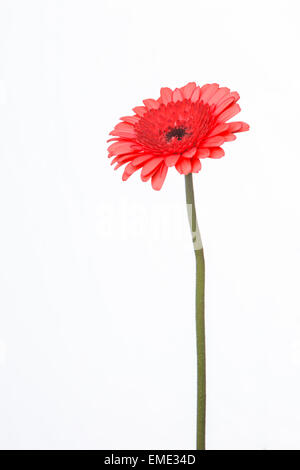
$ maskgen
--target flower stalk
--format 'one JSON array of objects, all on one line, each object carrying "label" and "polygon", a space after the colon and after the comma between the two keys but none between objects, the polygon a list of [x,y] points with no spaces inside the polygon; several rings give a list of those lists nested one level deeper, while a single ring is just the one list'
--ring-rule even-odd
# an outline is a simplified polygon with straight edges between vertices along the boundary
[{"label": "flower stalk", "polygon": [[205,310],[204,306],[205,290],[205,265],[203,247],[197,220],[194,193],[192,172],[185,176],[186,201],[189,221],[191,231],[196,264],[196,334],[197,356],[197,450],[205,450],[205,436],[206,414],[206,370],[205,347]]}]

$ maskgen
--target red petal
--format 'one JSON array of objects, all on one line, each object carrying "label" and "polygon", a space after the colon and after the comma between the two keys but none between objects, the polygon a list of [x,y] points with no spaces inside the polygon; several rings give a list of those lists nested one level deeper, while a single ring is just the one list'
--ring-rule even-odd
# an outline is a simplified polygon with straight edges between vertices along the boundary
[{"label": "red petal", "polygon": [[147,109],[143,106],[140,106],[133,108],[133,110],[138,116],[142,117],[147,111]]},{"label": "red petal", "polygon": [[163,163],[160,167],[152,177],[151,181],[152,187],[155,190],[160,190],[164,182],[168,171],[168,167]]},{"label": "red petal", "polygon": [[228,96],[218,104],[216,108],[214,113],[216,116],[218,115],[227,108],[233,103],[235,102],[235,100],[233,96]]},{"label": "red petal", "polygon": [[117,156],[111,161],[111,165],[115,164],[117,161],[120,164],[122,164],[134,159],[135,157],[135,155],[134,155],[130,154],[132,155]]},{"label": "red petal", "polygon": [[209,138],[204,142],[202,143],[203,147],[214,147],[222,145],[224,142],[225,141],[223,136],[214,136]]},{"label": "red petal", "polygon": [[182,156],[185,158],[191,158],[196,154],[197,150],[196,146],[195,148],[194,146],[193,148],[184,152],[183,152]]},{"label": "red petal", "polygon": [[198,87],[196,87],[191,96],[191,102],[197,102],[199,100],[200,96],[200,88]]},{"label": "red petal", "polygon": [[123,116],[125,117],[121,117],[120,120],[121,120],[128,123],[135,125],[140,120],[138,116]]},{"label": "red petal", "polygon": [[241,110],[240,106],[236,103],[235,103],[231,105],[231,106],[218,116],[218,121],[223,121],[225,122],[230,119],[241,111]]},{"label": "red petal", "polygon": [[161,93],[160,91],[162,103],[166,105],[170,102],[172,101],[172,90],[170,88],[167,87],[161,88]]},{"label": "red petal", "polygon": [[145,163],[145,164],[142,169],[141,176],[145,177],[150,173],[157,168],[157,166],[164,160],[160,157],[156,157]]},{"label": "red petal", "polygon": [[175,167],[180,174],[183,174],[183,172],[181,168],[181,159],[179,159],[175,166]]},{"label": "red petal", "polygon": [[110,132],[110,135],[114,135],[125,139],[133,139],[137,136],[136,135],[134,131],[125,131],[117,130],[119,131],[114,131]]},{"label": "red petal", "polygon": [[220,123],[222,124],[219,124],[210,132],[209,137],[210,137],[221,134],[229,129],[229,124],[225,123]]},{"label": "red petal", "polygon": [[196,87],[196,83],[195,82],[191,82],[189,83],[183,87],[181,89],[182,94],[185,99],[190,99],[191,96],[193,92]]},{"label": "red petal", "polygon": [[142,181],[145,182],[147,182],[154,174],[157,170],[158,169],[154,169],[154,170],[145,176],[141,174],[140,176]]},{"label": "red petal", "polygon": [[133,157],[132,155],[124,157],[123,156],[122,160],[118,160],[118,163],[115,165],[114,170],[116,170],[122,166],[126,163],[131,162]]},{"label": "red petal", "polygon": [[125,168],[122,178],[123,181],[126,181],[136,170],[137,172],[137,168],[135,167],[134,167],[130,162]]},{"label": "red petal", "polygon": [[125,122],[121,122],[119,123],[115,126],[114,130],[127,130],[132,131],[134,129],[133,125]]},{"label": "red petal", "polygon": [[207,148],[199,148],[196,153],[195,157],[200,158],[207,158],[209,156],[210,152],[211,151]]},{"label": "red petal", "polygon": [[191,162],[192,166],[192,172],[194,173],[198,173],[201,169],[201,163],[199,159],[197,158],[193,158]]},{"label": "red petal", "polygon": [[165,158],[165,164],[169,167],[170,167],[174,166],[177,162],[180,156],[181,155],[171,155]]},{"label": "red petal", "polygon": [[225,134],[224,136],[225,142],[233,141],[237,139],[236,138],[235,134]]},{"label": "red petal", "polygon": [[225,87],[221,87],[223,88],[219,88],[215,94],[208,100],[208,104],[210,105],[217,104],[228,94],[230,93],[230,89]]},{"label": "red petal", "polygon": [[146,162],[153,157],[151,154],[146,154],[148,155],[143,155],[136,157],[133,161],[132,159],[132,163],[135,167],[136,166],[140,165]]},{"label": "red petal", "polygon": [[232,123],[228,123],[228,131],[231,132],[240,132],[240,130],[242,126],[242,122],[230,122]]},{"label": "red petal", "polygon": [[223,157],[225,154],[224,150],[222,149],[224,148],[213,148],[212,150],[211,148],[210,154],[210,158],[215,158],[215,159]]},{"label": "red petal", "polygon": [[123,141],[121,142],[119,141],[112,144],[108,147],[108,150],[110,154],[110,156],[119,154],[123,154],[128,153],[132,151],[132,142],[127,142]]},{"label": "red petal", "polygon": [[151,110],[149,109],[158,109],[160,105],[156,100],[152,99],[145,99],[147,100],[143,100],[143,102],[147,108],[147,109]]},{"label": "red petal", "polygon": [[236,102],[240,99],[240,97],[239,93],[235,91],[236,92],[232,92],[231,95],[232,96],[233,96]]},{"label": "red petal", "polygon": [[186,158],[182,158],[177,162],[176,167],[177,171],[178,170],[180,174],[182,174],[186,175],[190,173],[192,169],[191,160]]},{"label": "red petal", "polygon": [[132,125],[128,123],[122,122],[118,124],[117,124],[112,132],[110,132],[110,135],[117,135],[121,137],[124,137],[131,138],[135,137],[135,131],[133,125]]},{"label": "red petal", "polygon": [[241,122],[230,122],[232,123],[228,123],[229,127],[228,130],[231,132],[242,132],[247,131],[249,130],[249,126],[247,123]]},{"label": "red petal", "polygon": [[202,102],[207,103],[211,97],[212,98],[215,95],[219,87],[219,85],[215,83],[214,84],[210,84],[203,90],[202,88],[201,93],[201,101],[204,101]]},{"label": "red petal", "polygon": [[173,102],[182,101],[183,99],[183,97],[180,90],[178,88],[174,90],[173,95]]}]

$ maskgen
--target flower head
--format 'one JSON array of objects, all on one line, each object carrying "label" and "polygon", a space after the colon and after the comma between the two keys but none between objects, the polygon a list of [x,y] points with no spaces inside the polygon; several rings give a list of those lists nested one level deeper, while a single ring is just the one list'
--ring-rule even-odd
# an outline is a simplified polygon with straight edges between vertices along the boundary
[{"label": "flower head", "polygon": [[173,91],[169,88],[162,88],[159,100],[149,99],[143,100],[144,106],[133,107],[134,115],[123,117],[110,134],[114,137],[108,141],[115,141],[108,147],[109,157],[113,157],[112,164],[116,164],[115,169],[127,163],[123,175],[123,181],[127,180],[134,172],[141,168],[141,181],[147,181],[151,178],[152,188],[159,191],[163,184],[169,168],[174,166],[180,174],[196,173],[201,170],[201,158],[221,158],[225,153],[221,147],[225,142],[235,140],[235,133],[249,130],[249,125],[243,122],[226,122],[240,112],[240,106],[236,103],[239,99],[239,94],[217,84],[207,84],[201,87],[192,82],[181,88],[177,88]]}]

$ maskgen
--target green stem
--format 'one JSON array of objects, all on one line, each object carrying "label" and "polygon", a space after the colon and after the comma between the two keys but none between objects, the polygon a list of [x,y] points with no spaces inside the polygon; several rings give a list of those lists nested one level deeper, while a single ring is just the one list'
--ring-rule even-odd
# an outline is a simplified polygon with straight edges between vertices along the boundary
[{"label": "green stem", "polygon": [[205,450],[205,429],[206,407],[206,385],[205,362],[205,326],[204,303],[205,277],[205,266],[203,248],[197,220],[194,196],[193,181],[192,174],[185,175],[186,201],[195,256],[196,264],[196,333],[197,355],[197,450]]}]

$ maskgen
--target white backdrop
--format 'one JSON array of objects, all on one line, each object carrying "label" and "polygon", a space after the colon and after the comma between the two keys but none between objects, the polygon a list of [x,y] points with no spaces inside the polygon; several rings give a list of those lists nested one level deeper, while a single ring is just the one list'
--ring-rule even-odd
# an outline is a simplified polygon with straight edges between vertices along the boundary
[{"label": "white backdrop", "polygon": [[171,170],[160,193],[134,175],[127,183],[121,182],[121,170],[114,173],[107,158],[107,135],[117,121],[145,98],[157,97],[161,86],[177,87],[193,80],[201,84],[215,81],[240,92],[242,112],[238,118],[251,124],[251,130],[225,146],[226,156],[220,160],[204,160],[202,171],[195,178],[197,206],[207,265],[207,378],[208,382],[207,441],[208,449],[300,449],[300,320],[299,275],[300,256],[299,183],[299,12],[298,1],[172,0],[157,1],[89,0],[0,0],[0,394],[0,448],[11,449],[193,449],[195,444],[195,400],[194,259],[185,209],[184,178]]}]

